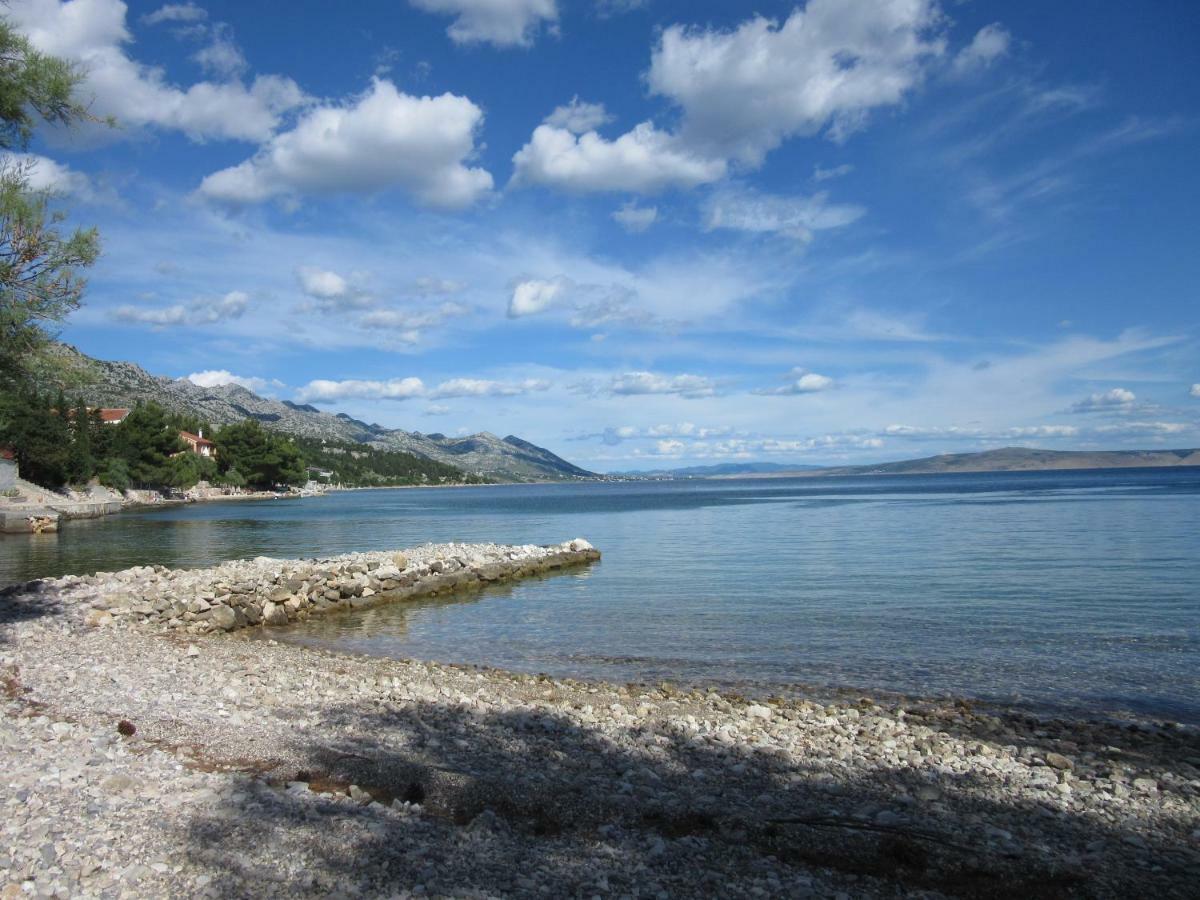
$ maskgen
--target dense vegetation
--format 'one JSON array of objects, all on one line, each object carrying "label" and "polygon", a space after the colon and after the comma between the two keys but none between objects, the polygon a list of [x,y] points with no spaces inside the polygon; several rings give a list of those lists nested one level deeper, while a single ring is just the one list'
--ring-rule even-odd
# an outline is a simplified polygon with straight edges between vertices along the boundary
[{"label": "dense vegetation", "polygon": [[384,450],[349,442],[331,442],[314,439],[297,438],[296,443],[309,467],[332,474],[322,480],[351,486],[381,486],[462,483],[487,483],[488,479],[475,475],[469,475],[454,467],[408,453]]},{"label": "dense vegetation", "polygon": [[[310,477],[309,467],[329,476],[317,479],[349,486],[472,483],[484,481],[449,466],[401,452],[379,450],[355,444],[329,444],[313,440],[299,440],[265,430],[255,419],[214,429],[194,417],[170,413],[154,403],[138,404],[121,424],[106,424],[82,402],[68,402],[61,391],[53,401],[47,393],[27,390],[0,396],[0,442],[13,447],[23,477],[42,486],[84,485],[94,478],[112,488],[186,489],[200,482],[260,490],[304,484]],[[210,435],[216,449],[216,458],[193,454],[179,437],[181,431]]]}]

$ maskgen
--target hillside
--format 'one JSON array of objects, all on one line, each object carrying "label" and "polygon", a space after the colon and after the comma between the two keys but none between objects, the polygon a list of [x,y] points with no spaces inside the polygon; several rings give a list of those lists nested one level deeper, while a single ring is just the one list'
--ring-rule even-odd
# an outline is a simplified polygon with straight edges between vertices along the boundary
[{"label": "hillside", "polygon": [[326,413],[312,406],[266,398],[238,385],[202,387],[185,380],[154,376],[133,363],[96,360],[67,345],[59,345],[57,352],[68,379],[68,392],[98,406],[128,406],[140,401],[153,401],[173,412],[194,415],[216,426],[253,418],[271,430],[307,439],[366,444],[379,449],[404,451],[486,478],[511,481],[588,479],[596,476],[542,448],[512,435],[501,438],[487,431],[459,438],[387,428],[355,419],[347,415]]},{"label": "hillside", "polygon": [[1200,466],[1200,449],[1105,451],[1058,451],[1012,447],[980,452],[951,454],[881,464],[823,468],[816,469],[797,467],[782,471],[744,475],[740,477],[791,477],[873,475],[878,474],[928,474],[1015,471],[1076,470],[1089,469]]}]

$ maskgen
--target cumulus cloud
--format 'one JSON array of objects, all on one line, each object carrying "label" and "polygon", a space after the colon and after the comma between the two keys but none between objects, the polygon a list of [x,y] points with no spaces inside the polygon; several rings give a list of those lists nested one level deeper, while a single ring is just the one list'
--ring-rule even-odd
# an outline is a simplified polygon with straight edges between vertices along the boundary
[{"label": "cumulus cloud", "polygon": [[730,189],[716,192],[706,203],[704,213],[706,230],[727,229],[759,233],[776,233],[806,243],[811,240],[815,231],[841,228],[858,220],[864,213],[863,208],[851,205],[829,204],[827,193],[821,192],[808,197],[772,195],[746,189]]},{"label": "cumulus cloud", "polygon": [[977,32],[972,41],[955,56],[952,67],[955,74],[964,75],[986,68],[998,59],[1008,53],[1011,41],[1011,34],[999,23],[992,23],[982,28]]},{"label": "cumulus cloud", "polygon": [[445,399],[463,397],[499,397],[514,396],[550,390],[551,382],[540,379],[526,379],[515,382],[508,382],[480,379],[459,378],[446,381],[437,386],[429,395],[431,399]]},{"label": "cumulus cloud", "polygon": [[708,377],[691,374],[668,375],[644,371],[623,373],[613,376],[608,385],[609,392],[616,395],[649,395],[656,394],[677,395],[684,398],[693,399],[713,396],[716,392],[717,386],[714,380]]},{"label": "cumulus cloud", "polygon": [[[179,130],[194,140],[231,139],[258,142],[266,139],[277,129],[283,115],[306,101],[306,96],[292,79],[274,75],[258,76],[249,85],[233,79],[219,83],[202,81],[185,88],[169,83],[162,69],[137,63],[126,54],[124,47],[133,40],[126,25],[126,5],[120,0],[75,0],[63,4],[54,0],[13,0],[5,15],[39,50],[76,62],[86,74],[82,91],[91,98],[90,111],[99,116],[113,115],[125,129],[147,126]],[[184,21],[185,5],[172,5],[149,15],[165,15],[156,21]]]},{"label": "cumulus cloud", "polygon": [[513,319],[542,313],[556,305],[563,297],[570,284],[568,280],[562,277],[550,280],[529,279],[521,281],[514,286],[508,307],[508,316]]},{"label": "cumulus cloud", "polygon": [[253,376],[243,376],[234,374],[226,370],[206,370],[192,373],[186,376],[186,380],[202,387],[216,387],[228,385],[237,385],[258,393],[264,393],[283,386],[282,382],[275,379],[269,379]]},{"label": "cumulus cloud", "polygon": [[384,380],[329,380],[321,379],[310,381],[296,392],[296,399],[300,402],[330,402],[348,399],[382,399],[403,400],[424,396],[426,389],[421,379],[413,377]]},{"label": "cumulus cloud", "polygon": [[[512,382],[465,378],[450,379],[431,389],[419,378],[410,377],[385,380],[313,380],[297,391],[297,399],[303,402],[328,402],[349,399],[381,399],[404,400],[419,398],[435,400],[468,397],[507,397],[548,390],[552,384],[540,379],[528,379]],[[447,409],[435,406],[430,408]]]},{"label": "cumulus cloud", "polygon": [[593,131],[599,127],[611,121],[613,117],[608,114],[603,104],[582,102],[576,95],[568,104],[557,107],[551,114],[544,119],[545,124],[577,134]]},{"label": "cumulus cloud", "polygon": [[448,36],[457,44],[489,43],[497,47],[531,47],[543,25],[553,29],[558,17],[556,0],[409,0],[413,6],[430,13],[455,15],[455,19],[447,29]]},{"label": "cumulus cloud", "polygon": [[1136,394],[1124,388],[1114,388],[1105,392],[1095,393],[1071,406],[1070,411],[1074,413],[1119,412],[1127,412],[1133,409],[1136,401]]},{"label": "cumulus cloud", "polygon": [[155,25],[167,22],[186,23],[192,23],[206,20],[208,15],[206,10],[189,1],[184,3],[172,3],[166,4],[155,11],[142,16],[141,21],[147,25]]},{"label": "cumulus cloud", "polygon": [[149,308],[126,305],[119,306],[110,313],[110,317],[120,322],[149,325],[159,328],[171,326],[199,326],[215,324],[242,317],[249,305],[249,295],[241,291],[232,291],[218,298],[200,298],[186,305],[178,304],[166,307]]},{"label": "cumulus cloud", "polygon": [[81,202],[88,203],[116,199],[111,191],[99,191],[88,176],[54,160],[36,154],[22,153],[8,153],[0,157],[0,171],[20,170],[26,178],[28,186],[35,191],[44,191],[55,195],[68,196]]},{"label": "cumulus cloud", "polygon": [[1200,398],[1200,383],[1196,383],[1191,386],[1189,393],[1191,397],[1196,398]]},{"label": "cumulus cloud", "polygon": [[646,77],[651,92],[665,97],[682,110],[679,129],[665,132],[646,120],[613,140],[600,136],[593,124],[559,109],[534,131],[528,143],[514,157],[513,186],[540,185],[576,192],[618,191],[650,194],[670,188],[689,188],[723,179],[732,160],[756,168],[768,152],[790,137],[825,132],[836,140],[863,126],[872,109],[899,104],[923,77],[926,60],[943,52],[934,0],[901,0],[887,4],[868,0],[811,0],[805,8],[796,10],[782,23],[756,16],[731,31],[673,25],[661,34]]},{"label": "cumulus cloud", "polygon": [[415,344],[421,340],[424,330],[440,325],[449,320],[469,315],[471,311],[470,307],[453,301],[447,301],[433,308],[425,309],[378,309],[368,312],[357,319],[355,323],[358,327],[374,331],[387,332],[389,337],[402,343]]},{"label": "cumulus cloud", "polygon": [[872,0],[812,0],[802,9],[798,8],[782,23],[756,16],[731,31],[674,25],[665,29],[653,53],[647,80],[651,91],[677,103],[684,113],[680,137],[686,146],[711,157],[732,158],[756,167],[766,154],[792,135],[812,135],[824,129],[837,140],[859,128],[873,109],[897,105],[922,79],[925,61],[943,53],[943,42],[937,31],[941,17],[933,0],[901,0],[884,4]]},{"label": "cumulus cloud", "polygon": [[639,206],[635,202],[631,201],[624,204],[618,209],[612,213],[612,218],[616,221],[627,231],[634,233],[639,233],[645,231],[658,219],[658,208],[654,206],[648,207]]},{"label": "cumulus cloud", "polygon": [[754,393],[762,395],[796,395],[818,393],[832,389],[835,385],[834,378],[800,369],[795,369],[790,374],[788,383],[776,388],[755,390]]},{"label": "cumulus cloud", "polygon": [[367,92],[346,105],[325,104],[307,111],[292,129],[274,136],[251,159],[205,177],[198,192],[209,199],[232,204],[258,203],[273,197],[294,197],[301,194],[374,193],[393,188],[403,189],[428,206],[452,209],[470,206],[493,188],[492,176],[484,169],[467,165],[476,152],[475,137],[483,118],[483,111],[467,98],[446,93],[436,97],[403,94],[390,81],[375,79]]},{"label": "cumulus cloud", "polygon": [[666,132],[659,130],[651,122],[644,122],[614,140],[608,140],[592,130],[578,135],[566,128],[543,124],[536,128],[529,142],[513,156],[512,186],[542,185],[574,192],[602,192],[657,193],[669,188],[688,188],[715,181],[723,177],[726,171],[725,160],[708,158],[691,153]]},{"label": "cumulus cloud", "polygon": [[230,79],[241,75],[248,67],[248,63],[240,47],[233,41],[231,29],[222,23],[212,28],[209,33],[209,42],[194,53],[191,58],[209,74],[225,79]]},{"label": "cumulus cloud", "polygon": [[368,291],[335,271],[309,266],[301,266],[296,269],[295,273],[302,292],[310,298],[316,301],[320,308],[328,312],[349,309],[366,309],[374,305],[375,301]]}]

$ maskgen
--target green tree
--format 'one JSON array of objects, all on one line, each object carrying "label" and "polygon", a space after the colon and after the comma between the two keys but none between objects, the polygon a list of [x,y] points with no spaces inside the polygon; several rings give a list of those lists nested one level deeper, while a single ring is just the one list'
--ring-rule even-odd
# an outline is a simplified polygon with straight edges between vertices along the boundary
[{"label": "green tree", "polygon": [[223,427],[215,436],[218,463],[224,473],[236,468],[249,486],[264,489],[283,484],[302,484],[306,479],[305,462],[299,450],[288,438],[265,431],[259,422],[249,419]]},{"label": "green tree", "polygon": [[70,446],[68,455],[67,470],[68,482],[75,484],[85,484],[96,472],[92,453],[93,433],[92,418],[85,402],[80,401],[71,414],[69,419],[70,435]]},{"label": "green tree", "polygon": [[113,489],[122,491],[127,489],[132,485],[127,462],[122,457],[108,457],[102,461],[98,475],[101,484]]},{"label": "green tree", "polygon": [[216,475],[217,468],[214,460],[189,452],[183,452],[170,457],[165,466],[164,473],[164,486],[184,489],[192,487],[202,480],[212,480]]},{"label": "green tree", "polygon": [[70,431],[63,410],[54,410],[46,396],[30,391],[20,398],[5,429],[5,439],[13,445],[21,475],[29,481],[48,488],[58,488],[67,481],[70,445]]},{"label": "green tree", "polygon": [[118,433],[114,437],[114,454],[125,460],[131,481],[140,487],[157,487],[168,484],[169,472],[167,468],[168,461],[173,454],[182,452],[185,448],[178,435],[178,430],[172,426],[164,409],[151,401],[134,408],[123,422],[116,427]]},{"label": "green tree", "polygon": [[[10,382],[24,380],[27,366],[48,341],[53,327],[80,304],[85,282],[79,271],[93,264],[99,253],[99,238],[96,229],[61,229],[66,214],[52,209],[50,192],[30,190],[28,164],[10,161],[0,166],[0,379]],[[0,19],[0,150],[26,149],[37,121],[66,125],[94,119],[72,95],[83,76],[66,61],[37,52],[6,20]]]}]

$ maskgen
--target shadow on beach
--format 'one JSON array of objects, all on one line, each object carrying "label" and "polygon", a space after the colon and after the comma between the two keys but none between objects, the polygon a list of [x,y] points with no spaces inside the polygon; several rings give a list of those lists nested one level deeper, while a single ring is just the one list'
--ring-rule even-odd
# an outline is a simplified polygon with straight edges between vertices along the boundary
[{"label": "shadow on beach", "polygon": [[[827,762],[741,745],[717,748],[659,720],[602,732],[541,710],[492,714],[457,704],[415,703],[387,708],[343,706],[324,711],[319,740],[296,739],[272,766],[233,781],[217,814],[193,821],[187,839],[194,858],[211,867],[212,885],[221,896],[325,894],[335,891],[384,896],[415,889],[432,895],[657,896],[753,895],[798,896],[832,889],[853,895],[921,891],[961,897],[1193,897],[1200,869],[1188,835],[1195,823],[1176,820],[1164,805],[1149,819],[1118,821],[1071,813],[1013,790],[1005,794],[1001,781],[948,772],[931,781],[931,766],[890,768],[864,763],[830,773]],[[1154,752],[1131,736],[1124,747],[1105,742],[1111,756],[1141,753],[1140,771],[1200,754],[1194,736],[1156,736]],[[284,870],[246,861],[246,847],[269,848]],[[362,802],[320,797],[350,791]]]},{"label": "shadow on beach", "polygon": [[57,590],[40,582],[35,582],[30,584],[16,584],[0,589],[0,644],[6,643],[8,639],[5,626],[20,622],[59,614],[63,608]]}]

